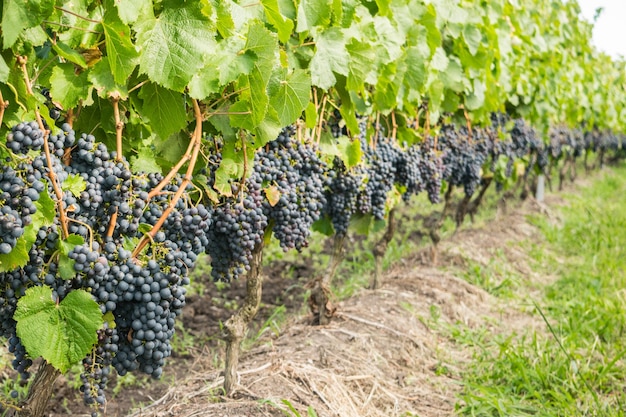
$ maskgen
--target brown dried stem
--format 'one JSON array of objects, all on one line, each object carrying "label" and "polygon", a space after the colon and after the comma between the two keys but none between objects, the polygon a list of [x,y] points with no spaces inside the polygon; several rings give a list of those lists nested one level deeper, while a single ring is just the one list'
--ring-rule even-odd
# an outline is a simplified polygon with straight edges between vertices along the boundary
[{"label": "brown dried stem", "polygon": [[113,104],[115,122],[116,136],[116,153],[117,151],[116,160],[118,162],[122,161],[123,150],[122,145],[122,136],[124,125],[125,124],[121,121],[119,107],[120,96],[115,96],[111,99]]},{"label": "brown dried stem", "polygon": [[393,141],[396,141],[397,132],[398,126],[396,121],[395,112],[396,111],[392,111],[391,115],[392,123],[392,132],[391,137]]},{"label": "brown dried stem", "polygon": [[[63,206],[63,194],[59,185],[57,182],[57,178],[53,168],[52,159],[48,142],[49,130],[46,129],[44,125],[38,108],[35,108],[36,119],[39,126],[43,133],[44,146],[44,150],[46,158],[46,162],[48,167],[48,176],[52,185],[57,200],[56,204],[58,209],[63,238],[67,238],[69,234],[68,227],[68,221],[66,212]],[[34,95],[26,66],[27,58],[22,56],[18,56],[17,61],[22,70],[28,94]]]},{"label": "brown dried stem", "polygon": [[116,207],[114,212],[112,214],[110,220],[109,225],[106,232],[106,237],[112,237],[114,232],[118,215],[118,208]]},{"label": "brown dried stem", "polygon": [[[134,259],[146,246],[149,242],[154,240],[154,238],[176,205],[191,181],[193,172],[200,149],[202,133],[202,127],[203,117],[198,104],[197,100],[193,99],[193,104],[196,121],[196,125],[190,145],[191,153],[189,156],[189,149],[181,161],[189,160],[189,165],[181,183],[177,191],[172,198],[168,206],[159,219],[149,232],[142,238],[132,253]],[[159,185],[161,190],[167,184],[162,181]],[[177,172],[172,171],[168,176],[171,179]],[[149,195],[150,198],[155,195],[153,189]]]}]

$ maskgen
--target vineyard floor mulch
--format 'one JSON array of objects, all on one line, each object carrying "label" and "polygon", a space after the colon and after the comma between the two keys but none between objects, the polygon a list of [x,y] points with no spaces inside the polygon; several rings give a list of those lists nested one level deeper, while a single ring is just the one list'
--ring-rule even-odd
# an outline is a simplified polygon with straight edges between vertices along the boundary
[{"label": "vineyard floor mulch", "polygon": [[[409,416],[432,417],[453,415],[460,391],[464,364],[471,360],[471,351],[445,336],[441,326],[463,324],[471,328],[486,327],[494,332],[533,328],[543,332],[543,323],[529,312],[528,306],[501,300],[460,278],[470,264],[488,266],[493,259],[504,257],[506,264],[527,282],[522,289],[533,292],[534,282],[544,282],[551,277],[537,276],[528,266],[531,260],[518,245],[520,241],[539,241],[539,231],[526,220],[529,214],[543,214],[556,221],[550,208],[563,203],[560,196],[551,194],[543,205],[531,200],[496,215],[495,219],[480,227],[466,226],[452,237],[440,242],[438,265],[432,267],[429,248],[403,259],[387,271],[382,289],[374,291],[363,289],[354,296],[338,303],[337,315],[329,326],[311,326],[312,317],[303,310],[305,286],[315,272],[310,260],[296,266],[277,261],[265,269],[263,306],[250,332],[255,335],[280,304],[286,306],[286,320],[279,332],[264,331],[252,348],[242,354],[239,369],[240,378],[234,398],[221,397],[221,361],[224,345],[219,339],[219,323],[229,317],[245,295],[245,279],[220,290],[208,281],[203,291],[189,297],[182,319],[186,339],[195,342],[185,354],[178,354],[168,361],[162,380],[128,385],[115,395],[109,394],[106,416],[163,417],[221,416],[238,417],[296,415],[286,412],[285,400],[305,417],[309,406],[319,417],[372,417]],[[61,380],[48,417],[82,416],[89,413],[70,381]]]}]

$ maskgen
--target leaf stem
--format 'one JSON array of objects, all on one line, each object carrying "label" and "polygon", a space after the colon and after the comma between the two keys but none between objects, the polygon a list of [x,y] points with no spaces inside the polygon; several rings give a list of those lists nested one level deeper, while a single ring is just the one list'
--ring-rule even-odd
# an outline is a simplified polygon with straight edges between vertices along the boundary
[{"label": "leaf stem", "polygon": [[45,20],[42,23],[50,25],[54,25],[66,28],[80,30],[86,32],[97,34],[102,34],[102,32],[96,31],[89,29],[61,23]]},{"label": "leaf stem", "polygon": [[101,21],[88,18],[76,13],[66,9],[59,6],[54,6],[55,8],[56,9],[68,14],[72,15],[80,19],[90,22],[99,24],[103,23]]},{"label": "leaf stem", "polygon": [[[63,194],[57,182],[57,177],[54,171],[52,161],[48,140],[49,134],[49,130],[45,128],[38,107],[35,107],[35,113],[37,122],[43,133],[44,149],[48,171],[48,176],[51,182],[57,200],[56,205],[58,209],[59,218],[61,225],[62,235],[64,239],[69,235],[68,228],[68,219],[63,204]],[[26,66],[27,61],[27,57],[21,56],[17,56],[17,62],[21,67],[28,95],[34,95]]]}]

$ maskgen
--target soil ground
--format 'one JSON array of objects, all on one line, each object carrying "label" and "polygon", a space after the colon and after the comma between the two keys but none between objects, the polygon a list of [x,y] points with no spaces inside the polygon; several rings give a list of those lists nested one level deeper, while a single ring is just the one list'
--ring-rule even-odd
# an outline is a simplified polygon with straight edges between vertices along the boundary
[{"label": "soil ground", "polygon": [[[311,326],[312,317],[303,309],[306,286],[315,272],[310,260],[303,258],[301,263],[274,262],[265,269],[263,305],[249,334],[255,335],[282,304],[286,308],[280,330],[266,327],[251,348],[242,354],[239,369],[240,378],[234,398],[224,398],[219,391],[224,378],[220,375],[224,345],[219,339],[219,324],[229,317],[245,295],[245,280],[234,282],[228,288],[220,288],[206,280],[203,291],[189,297],[182,318],[184,333],[176,354],[167,364],[162,381],[135,382],[124,386],[114,395],[110,393],[105,416],[164,417],[221,416],[238,417],[299,415],[286,410],[291,406],[302,416],[378,417],[407,416],[435,417],[453,415],[460,391],[464,364],[471,360],[471,352],[441,332],[442,326],[464,324],[471,328],[486,326],[495,331],[535,328],[542,332],[543,322],[527,312],[530,307],[497,298],[461,278],[469,267],[488,266],[493,259],[502,257],[516,275],[528,281],[524,288],[532,293],[534,282],[543,282],[551,277],[536,276],[529,267],[530,259],[519,243],[541,240],[539,233],[527,220],[529,214],[551,215],[550,208],[561,203],[560,197],[552,195],[542,205],[530,199],[505,213],[501,209],[493,220],[482,226],[466,226],[455,235],[439,244],[437,265],[433,267],[429,247],[399,261],[386,272],[383,287],[375,291],[363,289],[352,297],[338,303],[337,315],[329,326]],[[50,417],[89,415],[71,381],[59,380],[57,393],[50,405]]]}]

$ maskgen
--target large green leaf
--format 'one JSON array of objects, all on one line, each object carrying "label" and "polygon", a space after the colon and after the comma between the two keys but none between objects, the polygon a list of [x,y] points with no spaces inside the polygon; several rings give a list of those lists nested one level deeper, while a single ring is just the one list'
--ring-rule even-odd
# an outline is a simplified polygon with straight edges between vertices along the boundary
[{"label": "large green leaf", "polygon": [[291,36],[294,26],[293,21],[283,16],[280,12],[278,0],[261,0],[268,22],[276,28],[279,40],[283,43],[287,42]]},{"label": "large green leaf", "polygon": [[148,83],[142,87],[138,96],[144,101],[139,112],[150,120],[150,124],[154,132],[161,138],[166,138],[184,128],[187,124],[185,108],[185,102],[182,94],[175,92],[159,86],[153,83]]},{"label": "large green leaf", "polygon": [[45,286],[28,288],[24,296],[19,299],[14,317],[17,323],[16,328],[17,334],[29,355],[34,358],[41,357],[63,373],[67,371],[71,366],[80,362],[91,350],[98,340],[97,331],[104,325],[103,316],[100,308],[89,293],[83,290],[73,290],[64,299],[57,303],[53,298],[52,289]]},{"label": "large green leaf", "polygon": [[297,13],[297,23],[296,32],[300,33],[309,30],[315,26],[320,26],[324,27],[329,26],[331,14],[331,0],[300,0]]},{"label": "large green leaf", "polygon": [[124,85],[137,64],[138,54],[132,42],[130,28],[121,21],[114,12],[111,11],[105,15],[102,26],[104,31],[105,41],[110,68],[116,83]]},{"label": "large green leaf", "polygon": [[2,20],[1,24],[3,41],[3,48],[8,49],[14,45],[22,31],[39,25],[48,17],[52,14],[54,6],[54,0],[4,0],[2,7]]},{"label": "large green leaf", "polygon": [[290,74],[286,74],[285,70],[282,77],[275,83],[270,85],[270,104],[276,111],[281,125],[286,126],[294,122],[302,113],[309,103],[311,88],[311,82],[309,74],[303,70],[296,70]]},{"label": "large green leaf", "polygon": [[334,85],[336,81],[335,73],[344,75],[348,75],[349,67],[349,56],[346,47],[346,39],[344,34],[340,28],[331,28],[319,34],[316,39],[316,52],[310,63],[310,69],[313,84],[323,89],[328,89]]},{"label": "large green leaf", "polygon": [[91,86],[88,77],[89,71],[83,71],[77,74],[74,69],[74,64],[58,64],[53,68],[50,80],[51,85],[50,92],[55,101],[61,104],[64,108],[69,109],[76,107],[79,102],[86,99],[90,96]]},{"label": "large green leaf", "polygon": [[140,66],[141,72],[147,74],[151,80],[167,88],[182,92],[198,69],[202,67],[204,62],[204,56],[211,53],[216,43],[214,25],[202,12],[198,4],[192,1],[183,3],[178,7],[168,7],[164,9],[160,16],[148,19],[135,26],[138,35],[136,44],[140,52]]}]

